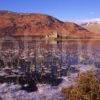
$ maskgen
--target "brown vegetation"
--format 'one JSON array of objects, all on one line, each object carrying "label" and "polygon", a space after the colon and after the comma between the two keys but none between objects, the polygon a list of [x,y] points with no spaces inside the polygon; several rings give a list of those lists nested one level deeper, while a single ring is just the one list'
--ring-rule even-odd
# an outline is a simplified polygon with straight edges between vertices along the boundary
[{"label": "brown vegetation", "polygon": [[75,36],[79,36],[83,37],[87,35],[87,36],[91,34],[90,32],[78,25],[74,23],[70,22],[66,22],[66,23],[59,20],[51,16],[50,16],[43,14],[26,13],[17,13],[5,11],[0,11],[0,35],[5,35],[5,34],[17,36],[28,35],[28,36],[32,35],[30,36],[39,35],[43,35],[43,36],[52,34],[57,32],[57,34],[62,35]]},{"label": "brown vegetation", "polygon": [[100,100],[100,83],[97,79],[92,73],[93,72],[86,72],[88,73],[84,73],[80,75],[79,76],[77,80],[77,84],[74,86],[68,87],[70,88],[63,88],[62,91],[63,95],[67,98],[65,99],[72,100]]}]

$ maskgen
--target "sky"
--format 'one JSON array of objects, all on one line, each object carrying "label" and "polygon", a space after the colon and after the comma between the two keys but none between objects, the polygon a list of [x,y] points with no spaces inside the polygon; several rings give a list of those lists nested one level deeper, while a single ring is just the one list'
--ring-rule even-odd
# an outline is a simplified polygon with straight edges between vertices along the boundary
[{"label": "sky", "polygon": [[40,13],[47,14],[55,17],[61,20],[84,20],[91,19],[100,18],[100,0],[0,0],[0,10],[7,10],[17,12],[25,12]]}]

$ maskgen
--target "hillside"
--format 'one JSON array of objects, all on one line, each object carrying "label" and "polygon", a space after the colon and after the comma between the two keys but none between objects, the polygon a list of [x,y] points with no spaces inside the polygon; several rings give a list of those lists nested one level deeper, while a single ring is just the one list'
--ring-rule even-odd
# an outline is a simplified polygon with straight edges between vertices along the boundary
[{"label": "hillside", "polygon": [[89,31],[93,32],[97,34],[98,33],[99,35],[100,31],[100,22],[94,21],[92,22],[86,22],[81,24],[81,26],[85,28]]},{"label": "hillside", "polygon": [[82,37],[86,36],[90,36],[91,33],[85,29],[78,25],[74,23],[70,22],[66,22],[66,23],[59,20],[51,16],[50,16],[43,14],[26,13],[18,13],[6,11],[0,11],[0,35],[2,36],[6,35],[19,36],[27,35],[28,36],[42,36],[51,35],[57,33],[57,35],[76,36],[80,36]]}]

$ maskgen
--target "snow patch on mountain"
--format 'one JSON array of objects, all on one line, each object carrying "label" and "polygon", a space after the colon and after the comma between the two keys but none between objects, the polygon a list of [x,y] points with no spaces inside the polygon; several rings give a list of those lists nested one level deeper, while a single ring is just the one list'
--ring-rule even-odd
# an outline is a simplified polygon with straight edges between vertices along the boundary
[{"label": "snow patch on mountain", "polygon": [[82,24],[86,24],[95,23],[100,24],[100,18],[93,18],[93,19],[81,20],[73,20],[70,22],[74,22],[78,24],[78,25]]}]

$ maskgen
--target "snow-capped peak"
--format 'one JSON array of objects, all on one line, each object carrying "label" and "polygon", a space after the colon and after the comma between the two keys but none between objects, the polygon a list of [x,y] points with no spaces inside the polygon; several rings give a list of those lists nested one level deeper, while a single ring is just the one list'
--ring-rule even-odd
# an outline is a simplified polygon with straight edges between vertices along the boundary
[{"label": "snow-capped peak", "polygon": [[78,20],[74,21],[75,23],[80,24],[86,24],[95,23],[100,24],[100,18],[96,18],[92,19],[82,20]]},{"label": "snow-capped peak", "polygon": [[100,24],[100,18],[94,18],[96,19],[92,19],[84,21],[84,22],[91,23],[95,23]]}]

